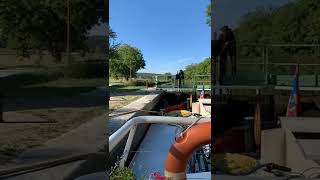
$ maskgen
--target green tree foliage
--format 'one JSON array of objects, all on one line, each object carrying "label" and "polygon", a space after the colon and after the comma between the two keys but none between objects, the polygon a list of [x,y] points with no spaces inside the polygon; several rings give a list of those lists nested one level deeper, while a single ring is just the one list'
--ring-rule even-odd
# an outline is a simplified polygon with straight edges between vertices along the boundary
[{"label": "green tree foliage", "polygon": [[211,2],[207,7],[206,16],[207,14],[207,23],[211,28],[211,14],[212,16],[211,11],[212,13]]},{"label": "green tree foliage", "polygon": [[[235,31],[237,42],[244,43],[275,44],[320,44],[320,5],[318,0],[296,0],[277,8],[263,7],[259,7],[254,11],[247,14],[243,17]],[[314,63],[318,61],[320,52],[318,48],[302,47],[274,47],[268,49],[268,56],[270,62],[296,63],[299,59],[305,63]],[[238,54],[239,59],[244,58],[253,59],[256,57],[262,57],[262,52],[260,47],[246,47],[239,49]],[[271,66],[269,72],[285,74],[292,73],[292,67],[284,66]],[[318,67],[302,66],[300,70],[301,73],[312,74],[317,73],[320,71]]]},{"label": "green tree foliage", "polygon": [[210,75],[211,73],[211,58],[207,58],[201,62],[196,64],[192,64],[187,66],[184,72],[186,80],[187,79],[191,79],[195,76],[193,75]]},{"label": "green tree foliage", "polygon": [[168,72],[164,74],[166,76],[166,80],[171,80],[172,78],[172,74],[169,72]]},{"label": "green tree foliage", "polygon": [[116,56],[112,57],[110,61],[110,74],[112,77],[117,79],[123,77],[127,79],[127,81],[130,75],[130,67],[131,65],[131,69],[132,77],[135,77],[138,70],[143,69],[145,66],[145,61],[143,57],[143,55],[139,49],[131,46],[127,44],[123,44],[116,48]]},{"label": "green tree foliage", "polygon": [[277,9],[260,7],[255,11],[249,13],[243,17],[239,27],[236,29],[236,33],[237,39],[242,42],[259,43],[320,43],[320,5],[318,0],[297,0],[287,4]]},{"label": "green tree foliage", "polygon": [[211,22],[212,24],[211,20],[212,12],[212,1],[214,0],[211,0],[210,4],[207,6],[206,14],[207,18],[207,23],[211,28]]},{"label": "green tree foliage", "polygon": [[[119,47],[119,44],[115,44],[113,43],[108,45],[110,46],[109,47],[108,51],[109,59],[115,58],[117,56],[117,52],[116,51],[117,47]],[[116,31],[115,33],[111,28],[110,26],[108,29],[108,31],[109,43],[110,43],[110,40],[115,40],[117,37]]]},{"label": "green tree foliage", "polygon": [[[67,5],[65,0],[57,0],[53,1],[41,0],[30,0],[26,1],[16,0],[0,0],[0,30],[2,38],[6,40],[8,44],[11,48],[16,48],[18,55],[26,57],[35,52],[45,50],[49,51],[58,63],[62,58],[61,54],[66,48],[66,13]],[[99,0],[93,0],[89,1],[85,0],[80,0],[74,1],[70,0],[70,46],[72,50],[79,50],[86,52],[88,49],[85,43],[87,36],[87,32],[95,25],[99,23],[103,15],[102,11],[98,11],[103,8],[103,1]]]}]

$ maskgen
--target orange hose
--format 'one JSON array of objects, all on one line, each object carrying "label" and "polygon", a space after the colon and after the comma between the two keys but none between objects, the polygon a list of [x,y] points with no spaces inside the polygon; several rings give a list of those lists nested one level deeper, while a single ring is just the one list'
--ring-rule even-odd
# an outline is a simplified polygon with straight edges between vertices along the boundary
[{"label": "orange hose", "polygon": [[187,103],[185,102],[181,103],[176,105],[168,106],[165,110],[166,113],[171,111],[178,110],[186,110],[187,108]]}]

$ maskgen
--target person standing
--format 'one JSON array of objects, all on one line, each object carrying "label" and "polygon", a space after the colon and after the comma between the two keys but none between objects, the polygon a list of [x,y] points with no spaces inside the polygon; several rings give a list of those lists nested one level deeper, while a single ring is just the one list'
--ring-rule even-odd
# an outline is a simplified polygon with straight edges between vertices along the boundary
[{"label": "person standing", "polygon": [[180,80],[180,86],[182,81],[183,86],[184,84],[184,74],[183,70],[180,70],[179,74]]},{"label": "person standing", "polygon": [[226,71],[226,66],[228,57],[230,57],[232,68],[232,75],[235,76],[237,70],[236,65],[236,43],[234,34],[231,29],[227,26],[223,26],[220,30],[221,30],[221,33],[218,40],[219,49],[220,59],[220,81],[225,77]]},{"label": "person standing", "polygon": [[175,77],[176,81],[176,87],[180,88],[180,81],[179,83],[180,79],[180,77],[179,70],[176,74],[176,79]]}]

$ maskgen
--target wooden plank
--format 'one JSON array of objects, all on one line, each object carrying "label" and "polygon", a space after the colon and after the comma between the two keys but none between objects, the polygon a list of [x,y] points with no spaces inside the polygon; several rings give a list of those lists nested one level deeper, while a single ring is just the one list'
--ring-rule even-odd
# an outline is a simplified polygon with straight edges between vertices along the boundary
[{"label": "wooden plank", "polygon": [[243,89],[252,90],[261,89],[265,89],[269,86],[265,85],[256,85],[258,86],[252,85],[222,85],[220,86],[213,86],[213,88],[228,89]]},{"label": "wooden plank", "polygon": [[282,128],[287,129],[293,132],[297,132],[314,133],[319,133],[320,131],[320,118],[301,117],[280,117],[281,124]]},{"label": "wooden plank", "polygon": [[320,47],[320,44],[263,44],[247,43],[242,43],[237,46],[244,47],[252,46],[259,47]]},{"label": "wooden plank", "polygon": [[319,110],[320,108],[320,97],[314,97],[313,100],[314,103]]},{"label": "wooden plank", "polygon": [[[212,179],[221,180],[283,180],[283,178],[277,177],[266,177],[260,176],[262,177],[258,176],[259,177],[251,176],[238,176],[222,175],[214,175],[216,174],[212,175]],[[301,179],[296,178],[296,180],[305,180],[301,178]]]},{"label": "wooden plank", "polygon": [[[320,91],[320,87],[303,87],[303,86],[301,87],[300,85],[299,90],[300,91]],[[292,86],[280,86],[282,85],[278,86],[278,85],[273,88],[276,90],[286,90],[290,91],[292,90]]]},{"label": "wooden plank", "polygon": [[211,98],[208,99],[208,98],[204,99],[198,99],[198,101],[202,104],[211,104]]},{"label": "wooden plank", "polygon": [[[316,85],[316,76],[314,75],[301,75],[299,78],[299,82],[300,86],[304,86],[315,87]],[[276,85],[289,86],[293,85],[292,84],[293,79],[294,81],[294,76],[292,75],[277,75],[276,78]]]}]

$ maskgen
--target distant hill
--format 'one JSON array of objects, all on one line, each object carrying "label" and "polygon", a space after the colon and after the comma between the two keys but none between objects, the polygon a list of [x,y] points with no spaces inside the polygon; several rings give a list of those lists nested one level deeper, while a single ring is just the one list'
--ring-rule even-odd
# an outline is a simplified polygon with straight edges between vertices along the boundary
[{"label": "distant hill", "polygon": [[163,74],[149,73],[137,73],[137,77],[149,77],[163,75]]}]

